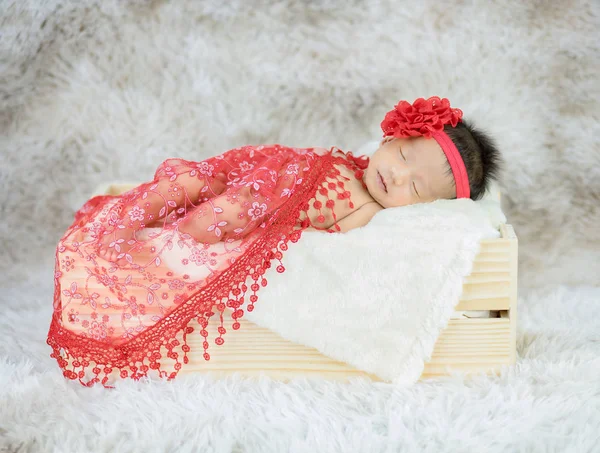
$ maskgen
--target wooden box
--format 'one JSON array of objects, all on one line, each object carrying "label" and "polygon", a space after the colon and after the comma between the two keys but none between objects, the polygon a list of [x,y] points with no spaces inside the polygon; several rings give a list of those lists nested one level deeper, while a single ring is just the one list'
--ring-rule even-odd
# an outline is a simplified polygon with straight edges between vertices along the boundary
[{"label": "wooden box", "polygon": [[[482,241],[480,251],[475,261],[472,273],[465,279],[462,296],[455,310],[465,316],[474,311],[489,311],[491,317],[458,317],[451,319],[436,342],[431,360],[426,364],[421,378],[440,376],[455,371],[470,373],[495,373],[504,365],[514,364],[516,360],[517,270],[518,240],[511,225],[502,224],[500,230],[501,238]],[[218,346],[213,344],[210,349],[211,358],[209,362],[203,359],[202,336],[190,335],[187,340],[191,348],[189,364],[183,366],[179,374],[201,372],[219,375],[238,373],[248,377],[263,375],[282,380],[298,377],[320,377],[344,380],[352,376],[365,376],[378,381],[382,379],[325,356],[315,349],[285,340],[277,334],[241,318],[239,331],[227,333],[225,344]],[[100,187],[94,195],[104,194],[117,195],[136,185],[112,183]],[[218,316],[212,316],[207,330],[215,332],[218,325]]]}]

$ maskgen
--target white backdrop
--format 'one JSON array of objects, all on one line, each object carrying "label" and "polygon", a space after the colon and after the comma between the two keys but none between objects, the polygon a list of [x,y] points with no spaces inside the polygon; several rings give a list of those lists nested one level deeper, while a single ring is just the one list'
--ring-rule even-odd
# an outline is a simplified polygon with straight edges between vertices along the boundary
[{"label": "white backdrop", "polygon": [[522,281],[536,285],[546,281],[597,282],[600,271],[600,247],[596,232],[600,219],[600,110],[598,2],[478,1],[474,2],[330,1],[174,1],[100,2],[23,1],[3,0],[2,47],[2,164],[1,169],[2,251],[12,258],[2,263],[12,267],[40,247],[53,246],[96,184],[112,179],[149,180],[161,160],[175,156],[199,160],[242,144],[281,143],[296,146],[337,146],[349,150],[380,136],[379,122],[397,100],[436,95],[446,96],[472,120],[495,136],[507,161],[502,185],[507,213],[520,238]]}]

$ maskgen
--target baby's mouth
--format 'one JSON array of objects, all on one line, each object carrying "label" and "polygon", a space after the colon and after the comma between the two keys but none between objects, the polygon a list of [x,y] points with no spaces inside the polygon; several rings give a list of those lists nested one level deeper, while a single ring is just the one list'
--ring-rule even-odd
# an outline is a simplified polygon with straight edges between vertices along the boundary
[{"label": "baby's mouth", "polygon": [[378,178],[385,192],[387,193],[387,186],[384,179],[383,179],[382,175],[378,172],[377,173]]}]

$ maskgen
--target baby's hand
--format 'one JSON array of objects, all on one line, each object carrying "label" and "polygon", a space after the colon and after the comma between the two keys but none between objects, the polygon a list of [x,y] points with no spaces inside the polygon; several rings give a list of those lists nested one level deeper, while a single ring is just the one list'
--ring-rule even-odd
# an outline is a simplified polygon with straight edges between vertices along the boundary
[{"label": "baby's hand", "polygon": [[116,262],[120,260],[116,259],[118,255],[126,251],[127,243],[133,236],[134,229],[130,228],[122,228],[105,235],[100,242],[100,247],[98,251],[98,255],[110,262]]}]

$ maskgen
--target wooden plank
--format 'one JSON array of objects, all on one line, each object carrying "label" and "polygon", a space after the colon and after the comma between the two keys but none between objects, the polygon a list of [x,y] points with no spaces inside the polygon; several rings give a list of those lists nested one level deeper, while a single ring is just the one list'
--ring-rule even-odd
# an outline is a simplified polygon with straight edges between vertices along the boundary
[{"label": "wooden plank", "polygon": [[478,256],[476,256],[471,273],[472,275],[489,272],[509,272],[510,269],[509,262],[504,260],[496,261],[486,261],[488,262],[478,260]]},{"label": "wooden plank", "polygon": [[497,311],[510,309],[510,297],[505,297],[476,298],[474,299],[461,299],[459,303],[455,308],[456,311],[480,311],[484,310]]},{"label": "wooden plank", "polygon": [[477,310],[508,310],[511,305],[511,293],[513,285],[511,269],[511,245],[501,231],[501,238],[482,241],[480,251],[474,261],[472,273],[465,278],[462,295],[456,309],[460,311]]},{"label": "wooden plank", "polygon": [[509,256],[511,281],[510,294],[510,308],[508,313],[503,315],[508,317],[510,321],[511,364],[516,363],[517,355],[516,342],[517,320],[518,290],[518,239],[512,226],[507,224],[503,224],[500,229],[501,231],[502,239],[506,240],[509,244]]},{"label": "wooden plank", "polygon": [[[288,378],[308,376],[317,371],[323,376],[328,375],[332,372],[346,372],[350,376],[371,376],[346,364],[328,358],[319,353],[316,349],[302,346],[284,339],[274,332],[258,328],[255,324],[240,318],[241,329],[231,336],[225,335],[225,342],[222,346],[210,345],[211,360],[207,362],[202,357],[202,337],[198,335],[188,336],[188,343],[192,350],[189,354],[190,364],[182,369],[181,373],[227,370],[236,371],[244,370],[242,374],[246,375],[248,370],[263,370],[271,377],[276,376]],[[496,366],[509,363],[511,354],[510,343],[510,320],[503,318],[492,318],[476,319],[452,319],[436,343],[430,362],[425,367],[424,376],[440,374],[446,365],[450,365],[479,371],[484,370],[494,370]],[[209,323],[208,332],[215,330],[219,322],[214,316]],[[249,337],[254,338],[252,342],[247,341]],[[237,335],[244,332],[245,336]]]},{"label": "wooden plank", "polygon": [[478,285],[485,284],[489,283],[510,282],[510,272],[496,272],[490,271],[483,273],[472,273],[465,278],[465,283],[471,285]]},{"label": "wooden plank", "polygon": [[465,283],[463,286],[463,292],[461,299],[469,300],[485,298],[490,298],[509,297],[510,291],[510,286],[511,282],[508,280],[496,282],[489,282],[485,284],[474,284]]}]

